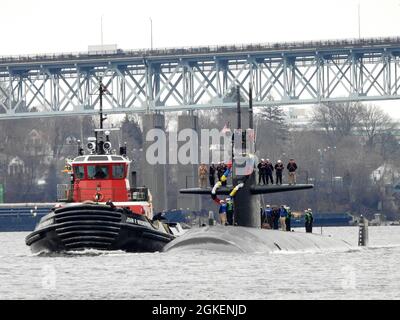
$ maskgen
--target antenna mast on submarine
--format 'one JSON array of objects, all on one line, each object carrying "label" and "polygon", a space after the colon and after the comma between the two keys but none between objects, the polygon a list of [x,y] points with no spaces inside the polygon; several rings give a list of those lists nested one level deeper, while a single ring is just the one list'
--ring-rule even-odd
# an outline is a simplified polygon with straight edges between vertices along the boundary
[{"label": "antenna mast on submarine", "polygon": [[254,124],[253,109],[253,94],[252,85],[250,82],[249,87],[249,128],[252,129],[254,128]]},{"label": "antenna mast on submarine", "polygon": [[240,93],[240,86],[238,85],[236,90],[237,90],[237,121],[237,129],[241,129],[241,110]]}]

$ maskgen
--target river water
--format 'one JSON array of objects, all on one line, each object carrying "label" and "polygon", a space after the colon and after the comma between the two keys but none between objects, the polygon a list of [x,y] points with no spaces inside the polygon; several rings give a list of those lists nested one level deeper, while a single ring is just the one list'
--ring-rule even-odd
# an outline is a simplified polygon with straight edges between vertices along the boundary
[{"label": "river water", "polygon": [[[400,227],[369,227],[370,248],[357,248],[358,227],[332,228],[323,228],[322,233],[342,239],[354,244],[354,249],[347,252],[251,254],[229,254],[201,251],[186,253],[127,254],[122,252],[106,253],[93,251],[55,256],[39,256],[31,254],[24,242],[26,233],[0,233],[0,299],[196,299],[220,299],[224,300],[239,299],[400,299]],[[320,233],[321,229],[315,229],[315,233]]]}]

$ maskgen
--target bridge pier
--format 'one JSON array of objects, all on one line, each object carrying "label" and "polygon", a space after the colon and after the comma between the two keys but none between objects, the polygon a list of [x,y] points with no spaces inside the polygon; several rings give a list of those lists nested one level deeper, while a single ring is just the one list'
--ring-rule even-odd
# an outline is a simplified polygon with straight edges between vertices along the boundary
[{"label": "bridge pier", "polygon": [[[192,164],[186,165],[181,163],[178,157],[178,190],[187,188],[196,187],[198,186],[198,165]],[[199,135],[200,131],[199,126],[198,117],[192,114],[187,114],[178,116],[178,136],[182,130],[189,129],[195,131]],[[191,195],[182,194],[178,194],[177,204],[177,208],[185,210],[189,208],[196,211],[200,210],[201,205],[201,201],[200,197]],[[192,146],[191,150],[197,150],[197,154],[199,151],[199,144],[191,137]],[[186,142],[178,142],[178,151],[182,145],[186,144]]]},{"label": "bridge pier", "polygon": [[150,164],[146,156],[148,148],[155,142],[153,141],[147,141],[146,137],[149,131],[153,129],[159,129],[165,132],[165,117],[163,114],[156,113],[152,114],[143,114],[143,127],[144,155],[142,165],[142,180],[144,185],[149,188],[153,197],[153,204],[154,214],[168,209],[167,200],[167,196],[166,181],[167,177],[166,172],[166,164]]}]

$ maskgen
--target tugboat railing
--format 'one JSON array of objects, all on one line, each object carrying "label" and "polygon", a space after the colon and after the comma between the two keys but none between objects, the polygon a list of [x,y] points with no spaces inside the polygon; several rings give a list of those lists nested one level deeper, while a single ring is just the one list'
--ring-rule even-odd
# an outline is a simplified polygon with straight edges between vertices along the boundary
[{"label": "tugboat railing", "polygon": [[66,184],[58,184],[57,187],[57,202],[72,202],[72,189],[70,185]]},{"label": "tugboat railing", "polygon": [[[88,200],[92,201],[105,202],[110,200],[113,201],[125,193],[127,194],[127,201],[142,202],[149,201],[149,192],[148,188],[133,188],[129,189],[125,188],[105,188],[101,187],[93,188],[80,188],[82,187],[75,188],[71,185],[65,184],[58,184],[57,187],[57,201],[60,202],[89,201]],[[74,196],[78,198],[79,199],[74,199]]]}]

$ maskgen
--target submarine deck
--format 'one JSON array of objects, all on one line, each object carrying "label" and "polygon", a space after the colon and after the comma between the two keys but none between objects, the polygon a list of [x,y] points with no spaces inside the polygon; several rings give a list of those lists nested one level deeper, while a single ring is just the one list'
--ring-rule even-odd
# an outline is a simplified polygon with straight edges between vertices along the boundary
[{"label": "submarine deck", "polygon": [[232,252],[245,253],[262,253],[285,252],[317,252],[330,250],[335,251],[349,250],[353,248],[350,244],[343,240],[333,238],[326,236],[296,232],[289,232],[242,227],[222,226],[206,227],[193,229],[168,244],[164,248],[163,252],[178,251],[183,251],[202,250]]}]

